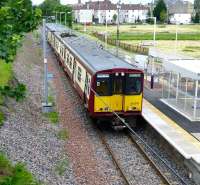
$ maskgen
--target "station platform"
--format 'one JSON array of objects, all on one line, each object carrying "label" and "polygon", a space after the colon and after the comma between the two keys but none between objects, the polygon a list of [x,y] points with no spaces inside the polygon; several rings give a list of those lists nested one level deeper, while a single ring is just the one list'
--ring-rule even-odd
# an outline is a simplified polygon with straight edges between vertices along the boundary
[{"label": "station platform", "polygon": [[186,117],[182,115],[178,112],[168,106],[161,101],[160,100],[160,92],[158,92],[154,89],[152,90],[148,88],[145,87],[144,90],[144,95],[145,99],[149,102],[161,112],[176,123],[179,126],[191,135],[196,138],[200,143],[200,123],[199,121],[193,122],[185,118]]},{"label": "station platform", "polygon": [[194,137],[182,128],[175,122],[167,116],[160,111],[149,102],[145,99],[143,101],[143,116],[146,121],[168,142],[186,159],[192,159],[196,161],[196,163],[200,164],[200,142]]}]

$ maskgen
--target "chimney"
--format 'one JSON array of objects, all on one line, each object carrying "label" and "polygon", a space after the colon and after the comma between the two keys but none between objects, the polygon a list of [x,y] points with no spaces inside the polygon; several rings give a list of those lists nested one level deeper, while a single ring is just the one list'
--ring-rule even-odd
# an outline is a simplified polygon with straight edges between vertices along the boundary
[{"label": "chimney", "polygon": [[78,0],[78,4],[81,4],[81,0]]}]

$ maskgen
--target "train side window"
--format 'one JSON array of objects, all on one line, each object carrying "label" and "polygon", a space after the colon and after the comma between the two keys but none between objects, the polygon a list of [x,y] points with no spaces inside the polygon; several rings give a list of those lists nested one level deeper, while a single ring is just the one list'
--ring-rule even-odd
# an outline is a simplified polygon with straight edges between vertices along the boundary
[{"label": "train side window", "polygon": [[72,59],[73,58],[69,57],[69,66],[71,70],[72,68]]},{"label": "train side window", "polygon": [[81,75],[82,71],[80,67],[78,67],[78,73],[77,78],[80,83],[81,81]]},{"label": "train side window", "polygon": [[108,96],[112,94],[111,91],[113,90],[111,90],[110,75],[108,74],[97,74],[96,87],[96,93],[100,96]]}]

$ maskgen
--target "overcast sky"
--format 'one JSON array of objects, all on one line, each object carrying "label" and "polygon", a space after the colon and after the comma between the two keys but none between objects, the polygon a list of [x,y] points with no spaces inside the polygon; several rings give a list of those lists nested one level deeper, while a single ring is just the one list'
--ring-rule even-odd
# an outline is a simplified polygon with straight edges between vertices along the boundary
[{"label": "overcast sky", "polygon": [[[152,0],[122,0],[122,2],[127,3],[143,3],[152,2]],[[64,4],[69,4],[76,3],[79,1],[77,0],[61,0],[61,3]],[[32,0],[33,4],[39,4],[43,2],[45,0]],[[118,2],[118,0],[110,0],[113,2]],[[82,0],[82,2],[85,2],[90,0]],[[192,2],[194,1],[192,0],[188,0]]]}]

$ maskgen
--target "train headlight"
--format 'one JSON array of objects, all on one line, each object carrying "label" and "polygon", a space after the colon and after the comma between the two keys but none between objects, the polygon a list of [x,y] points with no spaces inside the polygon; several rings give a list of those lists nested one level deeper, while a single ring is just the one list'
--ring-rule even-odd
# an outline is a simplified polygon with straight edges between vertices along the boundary
[{"label": "train headlight", "polygon": [[125,76],[125,73],[123,72],[122,71],[121,76]]},{"label": "train headlight", "polygon": [[119,76],[119,73],[115,73],[115,76]]}]

